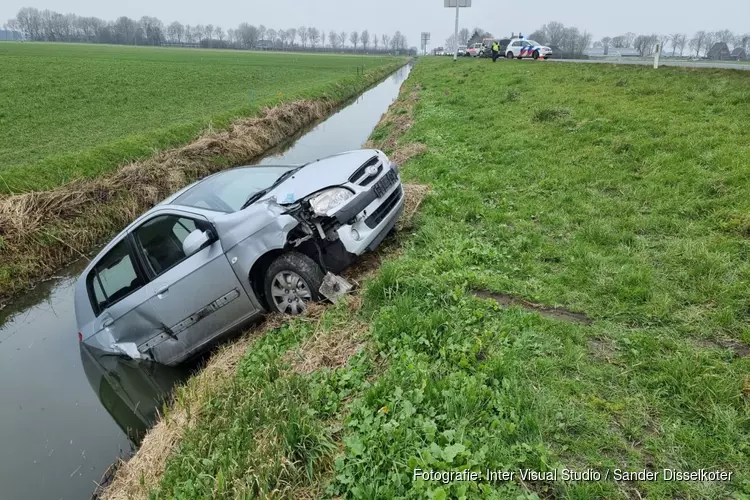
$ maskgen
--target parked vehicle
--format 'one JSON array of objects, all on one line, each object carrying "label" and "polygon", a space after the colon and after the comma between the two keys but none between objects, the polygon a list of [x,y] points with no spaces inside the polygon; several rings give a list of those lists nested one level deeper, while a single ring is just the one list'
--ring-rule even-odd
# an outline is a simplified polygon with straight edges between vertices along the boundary
[{"label": "parked vehicle", "polygon": [[463,45],[459,45],[458,48],[458,56],[460,57],[468,55],[467,52],[467,46]]},{"label": "parked vehicle", "polygon": [[527,58],[540,59],[538,58],[546,59],[552,56],[552,50],[550,47],[541,45],[533,40],[528,40],[524,38],[514,38],[509,43],[505,52],[506,58],[511,59],[515,58],[520,59]]},{"label": "parked vehicle", "polygon": [[297,315],[305,310],[308,301],[321,299],[320,287],[327,272],[339,273],[367,251],[375,250],[395,225],[403,210],[404,196],[397,167],[379,150],[360,150],[340,154],[300,166],[241,167],[214,174],[174,194],[135,220],[93,259],[76,283],[75,306],[80,341],[105,352],[172,365],[195,355],[215,339],[258,318],[265,310]]},{"label": "parked vehicle", "polygon": [[466,52],[467,56],[476,57],[480,56],[485,47],[482,43],[474,43],[468,48]]},{"label": "parked vehicle", "polygon": [[509,39],[485,39],[483,43],[485,46],[485,50],[481,53],[481,57],[486,58],[492,58],[492,53],[491,48],[494,42],[497,41],[499,48],[499,53],[501,57],[505,54],[506,49],[511,40]]}]

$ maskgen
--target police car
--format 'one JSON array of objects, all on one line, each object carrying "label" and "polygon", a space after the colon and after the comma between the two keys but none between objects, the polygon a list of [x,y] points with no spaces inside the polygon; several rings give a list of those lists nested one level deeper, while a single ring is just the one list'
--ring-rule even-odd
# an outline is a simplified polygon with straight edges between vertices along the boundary
[{"label": "police car", "polygon": [[547,59],[552,55],[552,51],[550,47],[544,46],[534,41],[523,38],[514,38],[509,43],[506,50],[506,58],[511,59],[515,58],[520,59],[527,58],[540,59],[538,58]]}]

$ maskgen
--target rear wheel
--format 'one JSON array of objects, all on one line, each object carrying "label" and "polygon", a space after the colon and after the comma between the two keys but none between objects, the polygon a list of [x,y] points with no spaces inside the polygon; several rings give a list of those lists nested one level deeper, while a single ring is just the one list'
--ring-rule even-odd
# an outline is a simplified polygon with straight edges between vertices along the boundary
[{"label": "rear wheel", "polygon": [[282,255],[275,260],[267,270],[265,278],[265,294],[268,305],[272,312],[280,312],[284,314],[297,315],[305,311],[309,302],[320,300],[319,289],[323,281],[323,272],[319,265],[305,255],[295,252],[291,252]]},{"label": "rear wheel", "polygon": [[506,54],[506,59],[513,59],[514,57],[513,53],[512,51],[508,51]]}]

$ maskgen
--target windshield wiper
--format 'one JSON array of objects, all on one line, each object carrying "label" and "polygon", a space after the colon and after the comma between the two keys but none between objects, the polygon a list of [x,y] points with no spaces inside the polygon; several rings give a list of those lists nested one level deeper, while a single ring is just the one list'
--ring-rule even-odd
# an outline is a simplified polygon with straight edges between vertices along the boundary
[{"label": "windshield wiper", "polygon": [[277,187],[283,182],[300,170],[300,169],[304,167],[298,167],[288,171],[281,175],[271,186],[256,193],[250,196],[242,206],[239,210],[243,210],[245,209],[257,201],[270,191]]},{"label": "windshield wiper", "polygon": [[239,210],[244,210],[257,201],[263,196],[271,189],[269,188],[268,188],[255,193],[255,194],[251,195],[242,206]]}]

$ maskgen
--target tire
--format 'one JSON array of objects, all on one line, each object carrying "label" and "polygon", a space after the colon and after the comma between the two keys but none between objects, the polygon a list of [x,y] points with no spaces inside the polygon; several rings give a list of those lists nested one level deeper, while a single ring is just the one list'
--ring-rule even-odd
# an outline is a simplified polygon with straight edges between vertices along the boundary
[{"label": "tire", "polygon": [[283,314],[300,315],[307,307],[306,302],[321,300],[319,289],[322,284],[324,276],[323,271],[319,265],[307,256],[297,252],[290,252],[280,256],[272,262],[265,274],[264,285],[265,299],[270,312],[279,312]]},{"label": "tire", "polygon": [[538,50],[533,52],[533,59],[535,60],[539,59],[540,55]]},{"label": "tire", "polygon": [[506,53],[506,59],[513,59],[514,57],[514,56],[511,50]]}]

